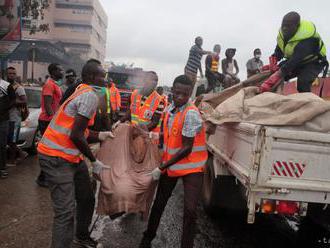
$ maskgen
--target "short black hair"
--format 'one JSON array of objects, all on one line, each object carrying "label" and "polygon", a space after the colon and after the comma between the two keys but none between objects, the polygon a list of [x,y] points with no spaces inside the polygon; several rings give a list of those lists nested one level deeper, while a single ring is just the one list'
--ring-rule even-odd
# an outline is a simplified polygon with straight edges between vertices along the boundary
[{"label": "short black hair", "polygon": [[87,61],[85,65],[83,66],[81,74],[82,80],[85,81],[93,75],[95,74],[98,68],[98,67],[102,64],[94,61],[89,61],[91,60]]},{"label": "short black hair", "polygon": [[11,67],[7,67],[6,71],[11,70],[16,70],[14,67],[10,66]]},{"label": "short black hair", "polygon": [[254,48],[253,54],[260,53],[261,53],[261,52],[260,48],[256,48],[255,50]]},{"label": "short black hair", "polygon": [[48,73],[51,75],[53,75],[53,72],[57,70],[60,65],[61,64],[55,63],[51,63],[48,67]]},{"label": "short black hair", "polygon": [[193,82],[190,78],[185,75],[181,75],[179,76],[178,76],[174,79],[173,86],[178,83],[189,86],[193,87],[194,86]]},{"label": "short black hair", "polygon": [[158,90],[163,90],[165,89],[161,86],[159,86],[155,89]]},{"label": "short black hair", "polygon": [[95,63],[99,65],[103,64],[98,60],[93,58],[92,58],[90,59],[86,62],[86,64],[91,63]]}]

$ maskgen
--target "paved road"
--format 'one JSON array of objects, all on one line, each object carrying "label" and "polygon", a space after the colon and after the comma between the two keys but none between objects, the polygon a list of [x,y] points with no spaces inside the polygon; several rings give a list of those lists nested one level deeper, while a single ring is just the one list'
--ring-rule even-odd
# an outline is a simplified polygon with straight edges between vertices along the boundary
[{"label": "paved road", "polygon": [[[52,212],[48,191],[35,185],[34,180],[39,172],[36,157],[30,157],[25,163],[16,167],[10,168],[10,179],[0,180],[0,248],[38,248],[49,247]],[[292,232],[278,221],[268,217],[259,219],[255,225],[247,225],[243,217],[234,219],[229,215],[213,220],[208,218],[199,206],[198,219],[198,233],[195,240],[195,248],[211,248],[222,247],[227,248],[284,247],[295,247],[291,244]],[[100,218],[92,235],[99,240],[105,248],[136,248],[139,242],[146,223],[141,220],[139,215],[130,214],[112,221],[107,217]],[[183,197],[182,185],[178,184],[168,204],[161,222],[157,237],[152,244],[154,248],[175,248],[179,247],[182,222]]]}]

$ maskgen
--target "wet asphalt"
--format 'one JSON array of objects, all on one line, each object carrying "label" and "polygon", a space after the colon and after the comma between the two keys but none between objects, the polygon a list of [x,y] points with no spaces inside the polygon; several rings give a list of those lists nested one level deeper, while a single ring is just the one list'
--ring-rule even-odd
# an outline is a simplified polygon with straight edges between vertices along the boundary
[{"label": "wet asphalt", "polygon": [[[10,175],[8,179],[0,180],[0,248],[45,248],[50,246],[52,215],[52,209],[48,190],[37,186],[34,181],[39,172],[36,156],[31,156],[23,164],[9,168]],[[285,220],[269,216],[258,216],[254,225],[246,224],[245,216],[237,213],[227,213],[213,218],[207,217],[200,203],[198,210],[197,232],[194,248],[222,248],[287,247],[296,247],[294,241],[298,233],[288,226]],[[146,224],[138,214],[128,214],[114,220],[105,216],[99,217],[91,235],[100,242],[104,248],[137,248]],[[180,182],[173,193],[164,212],[157,235],[152,244],[154,248],[179,248],[180,244],[183,212],[183,190]],[[330,247],[330,244],[316,244],[315,247]]]}]

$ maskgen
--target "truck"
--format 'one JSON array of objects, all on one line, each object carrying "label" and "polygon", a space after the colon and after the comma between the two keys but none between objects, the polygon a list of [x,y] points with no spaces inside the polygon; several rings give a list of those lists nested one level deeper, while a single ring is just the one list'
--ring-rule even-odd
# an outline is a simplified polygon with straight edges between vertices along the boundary
[{"label": "truck", "polygon": [[293,127],[285,127],[265,126],[241,122],[243,123],[227,123],[216,126],[215,132],[208,137],[207,146],[209,153],[209,157],[207,162],[203,188],[203,202],[206,211],[210,214],[228,209],[243,210],[247,213],[247,223],[254,223],[256,214],[274,214],[288,216],[306,216],[309,208],[316,203],[325,209],[330,202],[330,167],[329,163],[330,145],[330,135],[326,133],[307,131]]}]

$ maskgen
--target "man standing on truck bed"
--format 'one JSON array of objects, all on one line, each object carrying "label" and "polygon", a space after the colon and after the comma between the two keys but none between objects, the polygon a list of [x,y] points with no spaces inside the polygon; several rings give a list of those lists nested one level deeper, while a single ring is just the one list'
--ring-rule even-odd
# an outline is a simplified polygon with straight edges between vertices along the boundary
[{"label": "man standing on truck bed", "polygon": [[219,66],[220,55],[221,47],[219,44],[215,44],[213,51],[213,54],[206,57],[205,64],[205,74],[208,81],[208,86],[205,93],[207,93],[215,89],[215,87],[220,86],[220,84],[222,84],[224,79],[224,75],[218,72]]},{"label": "man standing on truck bed", "polygon": [[183,230],[181,244],[181,248],[192,248],[194,240],[196,219],[196,209],[203,182],[203,171],[208,155],[206,147],[206,137],[205,130],[201,116],[196,106],[189,101],[194,85],[192,81],[185,75],[181,75],[174,80],[173,87],[173,103],[166,112],[163,124],[163,158],[160,167],[155,169],[152,173],[154,180],[159,180],[157,192],[155,200],[153,204],[149,219],[147,229],[144,233],[143,238],[140,244],[139,248],[150,248],[152,240],[155,238],[158,226],[163,212],[177,182],[181,177],[184,187],[184,211]]},{"label": "man standing on truck bed", "polygon": [[201,65],[201,60],[203,55],[208,54],[212,54],[211,52],[205,51],[202,49],[203,41],[202,37],[199,36],[195,38],[195,45],[192,46],[189,52],[189,55],[187,63],[185,67],[185,75],[190,78],[191,81],[195,84],[195,83],[197,79],[197,75],[198,69],[200,72],[201,77],[203,77],[203,73]]},{"label": "man standing on truck bed", "polygon": [[[297,76],[297,88],[298,92],[311,92],[311,86],[316,77],[321,73],[324,67],[328,67],[328,64],[326,56],[326,48],[315,26],[311,21],[301,20],[299,13],[294,12],[290,12],[284,16],[277,38],[277,45],[274,54],[269,58],[270,64],[262,69],[270,69],[274,74],[269,79],[264,82],[260,88],[260,92],[270,91],[274,85],[283,79],[288,80]],[[282,60],[283,58],[287,59],[278,65],[278,61]]]}]

